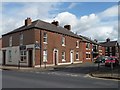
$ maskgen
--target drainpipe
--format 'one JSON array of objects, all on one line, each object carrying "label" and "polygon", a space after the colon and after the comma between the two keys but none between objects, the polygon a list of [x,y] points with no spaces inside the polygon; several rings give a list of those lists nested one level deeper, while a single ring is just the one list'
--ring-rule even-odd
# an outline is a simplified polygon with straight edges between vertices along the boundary
[{"label": "drainpipe", "polygon": [[42,60],[42,47],[41,49],[42,43],[42,33],[40,29],[40,66],[41,68]]}]

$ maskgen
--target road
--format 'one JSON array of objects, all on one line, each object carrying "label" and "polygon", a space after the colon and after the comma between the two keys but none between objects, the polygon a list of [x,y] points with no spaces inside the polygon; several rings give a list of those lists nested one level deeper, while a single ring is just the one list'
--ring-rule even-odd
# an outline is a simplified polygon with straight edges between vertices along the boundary
[{"label": "road", "polygon": [[118,81],[108,80],[97,79],[93,78],[87,77],[84,75],[80,75],[78,76],[65,74],[61,72],[52,72],[48,71],[42,72],[28,72],[12,71],[2,71],[2,87],[5,88],[118,88]]}]

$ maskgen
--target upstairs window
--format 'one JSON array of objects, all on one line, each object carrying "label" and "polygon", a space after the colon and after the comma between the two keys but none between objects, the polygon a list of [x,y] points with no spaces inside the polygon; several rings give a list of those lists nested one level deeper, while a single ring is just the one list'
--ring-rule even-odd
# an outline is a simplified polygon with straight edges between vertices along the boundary
[{"label": "upstairs window", "polygon": [[65,52],[62,52],[62,61],[65,61]]},{"label": "upstairs window", "polygon": [[110,52],[112,52],[112,47],[108,48],[110,49]]},{"label": "upstairs window", "polygon": [[43,34],[43,43],[47,44],[47,33],[45,31]]},{"label": "upstairs window", "polygon": [[9,45],[11,48],[12,44],[12,36],[10,36],[9,39]]},{"label": "upstairs window", "polygon": [[86,48],[89,49],[90,49],[90,43],[86,43]]},{"label": "upstairs window", "polygon": [[106,52],[109,52],[109,47],[107,47],[105,48]]},{"label": "upstairs window", "polygon": [[20,37],[20,45],[23,45],[23,34],[21,32]]},{"label": "upstairs window", "polygon": [[65,46],[65,37],[63,35],[62,40],[62,46]]},{"label": "upstairs window", "polygon": [[76,48],[79,48],[79,41],[76,41]]}]

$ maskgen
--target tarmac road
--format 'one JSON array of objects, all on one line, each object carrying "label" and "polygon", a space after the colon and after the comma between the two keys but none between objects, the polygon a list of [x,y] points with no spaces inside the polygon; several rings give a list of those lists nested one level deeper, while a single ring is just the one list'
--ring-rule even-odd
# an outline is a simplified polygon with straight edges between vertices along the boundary
[{"label": "tarmac road", "polygon": [[5,72],[3,69],[2,74],[2,88],[118,88],[118,81],[108,80],[97,79],[86,77],[84,77],[84,75],[79,76],[75,76],[67,75],[61,72],[57,72],[53,71],[56,73],[50,72],[27,72],[13,71],[9,71],[5,70]]}]

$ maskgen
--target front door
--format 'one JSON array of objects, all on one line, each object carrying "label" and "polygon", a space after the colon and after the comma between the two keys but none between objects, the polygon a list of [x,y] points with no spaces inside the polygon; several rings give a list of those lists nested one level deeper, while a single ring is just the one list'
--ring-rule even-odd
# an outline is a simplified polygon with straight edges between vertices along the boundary
[{"label": "front door", "polygon": [[6,51],[3,51],[3,63],[1,64],[5,65],[6,63]]},{"label": "front door", "polygon": [[72,65],[74,61],[74,53],[72,49],[70,52],[70,59]]},{"label": "front door", "polygon": [[28,66],[31,67],[33,66],[33,55],[32,50],[28,50]]},{"label": "front door", "polygon": [[53,52],[53,61],[56,66],[58,63],[58,50],[55,49]]}]

